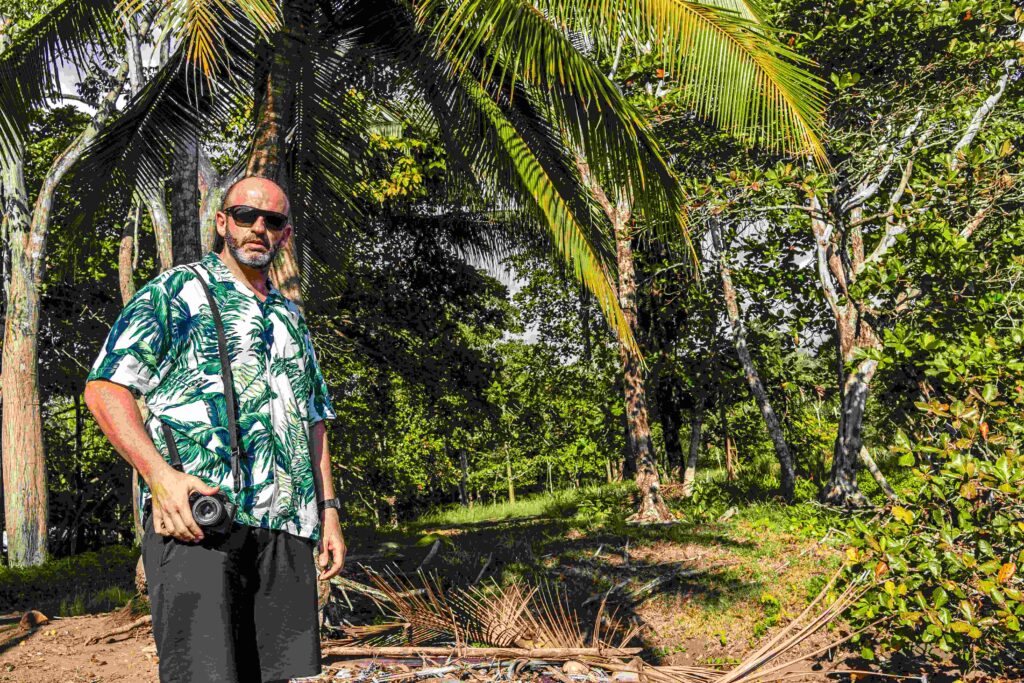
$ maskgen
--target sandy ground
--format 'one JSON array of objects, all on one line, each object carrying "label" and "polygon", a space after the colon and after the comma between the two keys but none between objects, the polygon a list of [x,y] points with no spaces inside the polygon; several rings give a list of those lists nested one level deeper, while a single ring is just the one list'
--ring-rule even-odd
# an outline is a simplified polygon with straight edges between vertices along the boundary
[{"label": "sandy ground", "polygon": [[86,643],[91,637],[104,634],[126,623],[124,613],[114,613],[54,619],[30,631],[19,628],[16,614],[3,618],[4,624],[0,629],[0,681],[46,683],[90,683],[96,681],[158,683],[158,666],[153,639],[148,628],[137,629],[117,642],[90,645]]}]

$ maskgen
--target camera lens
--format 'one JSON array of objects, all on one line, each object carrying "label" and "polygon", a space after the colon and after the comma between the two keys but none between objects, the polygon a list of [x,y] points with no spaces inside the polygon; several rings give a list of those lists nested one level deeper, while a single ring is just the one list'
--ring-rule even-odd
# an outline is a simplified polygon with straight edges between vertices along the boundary
[{"label": "camera lens", "polygon": [[209,526],[218,523],[224,512],[223,506],[215,498],[204,496],[195,501],[192,507],[193,516],[196,522],[203,526]]}]

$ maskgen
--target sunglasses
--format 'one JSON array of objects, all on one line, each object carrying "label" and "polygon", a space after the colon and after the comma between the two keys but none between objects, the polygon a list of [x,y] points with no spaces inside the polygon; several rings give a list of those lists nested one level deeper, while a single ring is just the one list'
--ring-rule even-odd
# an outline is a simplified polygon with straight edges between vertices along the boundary
[{"label": "sunglasses", "polygon": [[250,227],[262,216],[267,229],[274,231],[282,230],[288,224],[288,217],[284,214],[260,209],[244,205],[235,205],[224,209],[224,212],[232,218],[237,225],[244,228]]}]

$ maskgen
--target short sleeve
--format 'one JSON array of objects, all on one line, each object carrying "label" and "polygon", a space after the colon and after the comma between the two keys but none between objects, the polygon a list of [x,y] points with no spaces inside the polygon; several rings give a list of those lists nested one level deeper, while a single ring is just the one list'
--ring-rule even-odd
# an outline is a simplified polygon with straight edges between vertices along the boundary
[{"label": "short sleeve", "polygon": [[115,322],[86,380],[107,380],[127,387],[140,395],[145,396],[159,384],[162,378],[161,366],[171,347],[170,300],[159,278],[140,289],[123,310]]},{"label": "short sleeve", "polygon": [[317,361],[314,349],[307,329],[304,336],[304,343],[306,348],[307,358],[306,366],[310,390],[308,406],[308,413],[310,425],[319,421],[336,418],[336,414],[331,404],[327,385]]}]

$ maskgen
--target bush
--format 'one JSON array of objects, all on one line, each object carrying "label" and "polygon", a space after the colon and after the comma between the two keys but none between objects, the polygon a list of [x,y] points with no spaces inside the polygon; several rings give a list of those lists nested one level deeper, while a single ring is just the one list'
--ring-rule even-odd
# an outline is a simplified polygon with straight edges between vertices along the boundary
[{"label": "bush", "polygon": [[116,608],[124,604],[134,592],[134,573],[139,554],[137,549],[124,546],[108,546],[100,550],[50,561],[40,566],[23,568],[0,567],[0,605],[8,606],[12,610],[37,609],[47,614],[71,615]]},{"label": "bush", "polygon": [[[1024,560],[1024,461],[1021,454],[1022,428],[1019,422],[1024,405],[1024,387],[1019,383],[1005,399],[992,384],[950,404],[935,401],[919,405],[925,415],[921,428],[930,438],[913,441],[900,433],[895,448],[903,465],[913,468],[913,484],[903,491],[901,501],[877,524],[853,521],[849,554],[856,571],[870,570],[880,582],[856,607],[853,617],[864,625],[885,618],[872,640],[888,650],[918,649],[948,652],[969,669],[979,665],[1018,668],[1009,652],[1024,645],[1024,583],[1017,569]],[[870,645],[863,650],[865,656],[875,656]]]}]

